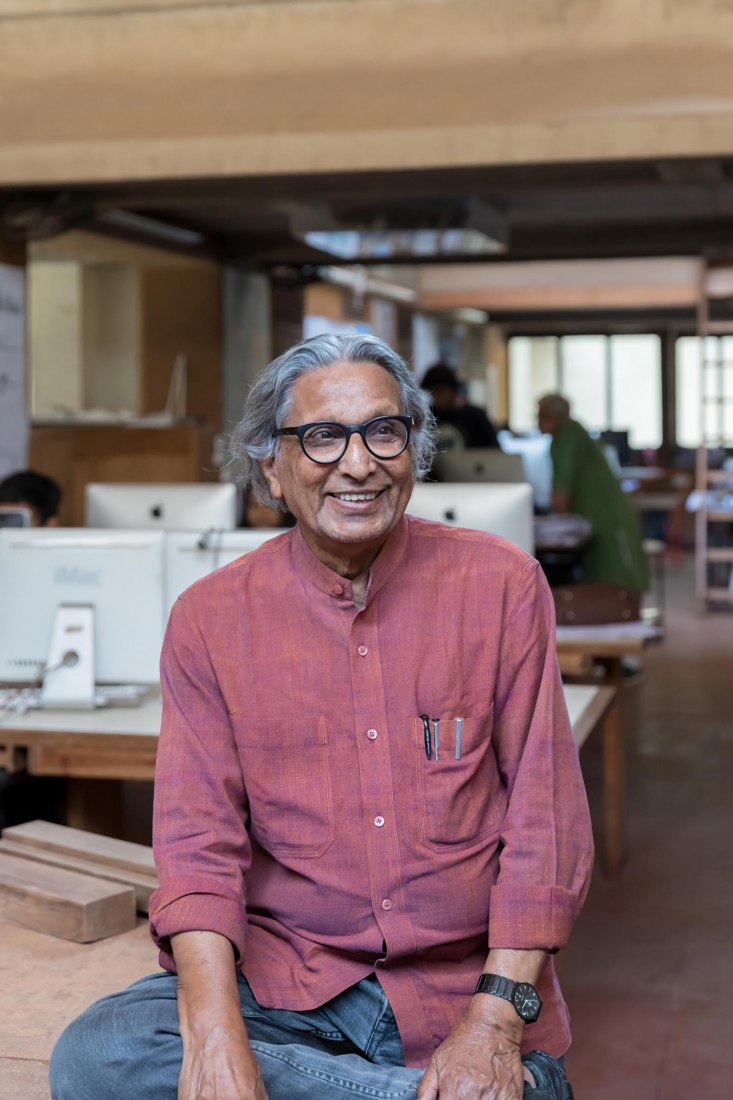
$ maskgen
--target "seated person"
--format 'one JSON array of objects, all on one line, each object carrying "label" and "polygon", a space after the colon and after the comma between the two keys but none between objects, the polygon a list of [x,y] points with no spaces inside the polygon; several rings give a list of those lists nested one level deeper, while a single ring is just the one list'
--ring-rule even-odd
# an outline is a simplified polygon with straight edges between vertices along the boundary
[{"label": "seated person", "polygon": [[569,402],[561,394],[548,394],[540,400],[538,408],[538,424],[541,431],[552,436],[550,452],[553,468],[553,510],[562,513],[570,512],[585,517],[592,525],[592,538],[580,554],[584,581],[609,582],[645,591],[649,584],[648,565],[644,552],[641,525],[632,500],[623,492],[619,480],[610,469],[601,445],[592,438],[579,422],[571,418]]},{"label": "seated person", "polygon": [[59,526],[58,514],[62,493],[58,484],[51,478],[31,470],[23,470],[10,475],[0,482],[0,508],[25,508],[31,513],[31,527]]},{"label": "seated person", "polygon": [[448,424],[458,429],[463,437],[465,446],[469,448],[498,448],[499,444],[495,428],[484,410],[466,402],[462,394],[459,379],[451,367],[443,363],[438,363],[428,369],[421,383],[423,389],[429,391],[433,413],[439,425]]},{"label": "seated person", "polygon": [[150,899],[151,926],[164,969],[93,1005],[67,1029],[54,1050],[50,1070],[53,1100],[355,1100],[380,1097],[404,1100],[571,1099],[561,1059],[570,1044],[568,1016],[554,970],[553,953],[565,944],[585,895],[593,855],[588,810],[556,660],[553,603],[537,561],[495,536],[431,523],[404,514],[415,482],[429,466],[435,441],[420,389],[405,361],[375,336],[322,336],[304,341],[269,365],[254,384],[232,444],[241,450],[247,480],[262,503],[292,511],[297,525],[189,588],[173,606],[162,659],[163,718],[155,777],[154,848],[161,886]]}]

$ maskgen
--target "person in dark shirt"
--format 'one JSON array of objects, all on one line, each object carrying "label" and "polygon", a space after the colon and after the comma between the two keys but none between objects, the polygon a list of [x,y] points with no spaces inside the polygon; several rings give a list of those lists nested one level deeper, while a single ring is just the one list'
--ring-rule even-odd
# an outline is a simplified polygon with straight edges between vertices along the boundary
[{"label": "person in dark shirt", "polygon": [[51,478],[32,470],[22,470],[8,476],[0,482],[0,508],[25,507],[31,514],[31,526],[59,526],[58,514],[62,493],[58,484]]},{"label": "person in dark shirt", "polygon": [[430,392],[432,410],[439,424],[449,424],[457,428],[463,436],[466,448],[498,448],[499,444],[495,428],[484,410],[465,401],[461,393],[461,387],[457,376],[451,367],[443,363],[438,363],[428,369],[421,383],[422,387]]}]

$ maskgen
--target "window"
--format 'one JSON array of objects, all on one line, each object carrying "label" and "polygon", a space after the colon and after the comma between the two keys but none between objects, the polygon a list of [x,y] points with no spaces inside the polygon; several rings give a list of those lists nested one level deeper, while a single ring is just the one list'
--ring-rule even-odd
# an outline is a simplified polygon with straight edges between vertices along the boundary
[{"label": "window", "polygon": [[536,428],[536,407],[538,398],[549,392],[562,392],[571,403],[572,415],[591,431],[629,431],[629,445],[634,449],[657,448],[662,441],[661,372],[661,347],[659,337],[653,334],[635,335],[578,335],[558,337],[514,337],[509,340],[510,423],[515,432],[527,432]]},{"label": "window", "polygon": [[684,447],[696,447],[702,443],[701,417],[703,372],[705,379],[705,437],[708,442],[733,439],[733,336],[719,337],[706,337],[704,346],[698,337],[682,337],[677,340],[675,361],[676,383],[676,409],[677,443]]}]

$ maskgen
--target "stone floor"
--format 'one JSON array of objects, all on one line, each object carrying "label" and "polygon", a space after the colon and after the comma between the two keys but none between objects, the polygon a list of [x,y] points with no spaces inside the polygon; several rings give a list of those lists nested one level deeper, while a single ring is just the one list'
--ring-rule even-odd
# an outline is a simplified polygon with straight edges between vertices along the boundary
[{"label": "stone floor", "polygon": [[[733,718],[733,613],[698,616],[693,606],[691,561],[668,560],[667,640],[649,650],[640,682],[628,688],[631,778],[630,801],[630,858],[621,879],[611,883],[596,872],[588,900],[569,949],[559,959],[564,987],[573,1017],[575,1041],[567,1061],[577,1100],[719,1100],[733,1095],[733,942],[733,880],[730,847],[733,836]],[[0,967],[4,1001],[0,1017],[0,1100],[49,1100],[45,1066],[54,1040],[66,1021],[103,993],[121,987],[155,968],[155,955],[143,921],[133,933],[94,945],[76,945],[5,925],[0,926]],[[583,764],[595,817],[600,807],[600,745],[590,742],[583,751]]]},{"label": "stone floor", "polygon": [[[733,862],[730,849],[733,842],[733,614],[729,611],[697,615],[692,599],[692,572],[690,559],[673,558],[667,562],[668,594],[667,635],[664,643],[648,650],[642,682],[632,689],[630,712],[636,732],[630,747],[630,856],[621,880],[609,883],[596,871],[589,898],[568,950],[561,959],[563,987],[573,1016],[574,1044],[567,1061],[577,1100],[720,1100],[733,1095]],[[595,746],[589,745],[582,758],[594,810],[597,802],[599,763]]]}]

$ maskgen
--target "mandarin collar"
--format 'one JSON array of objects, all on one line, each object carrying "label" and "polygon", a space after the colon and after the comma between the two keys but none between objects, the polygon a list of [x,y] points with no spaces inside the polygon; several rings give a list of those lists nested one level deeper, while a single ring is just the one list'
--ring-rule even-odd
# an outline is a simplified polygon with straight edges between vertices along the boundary
[{"label": "mandarin collar", "polygon": [[[315,556],[303,537],[298,523],[293,530],[292,547],[294,564],[317,589],[327,595],[345,600],[353,601],[352,582],[328,567]],[[409,524],[407,518],[403,515],[398,523],[390,533],[370,568],[365,601],[365,608],[385,583],[404,557],[409,537]]]}]

